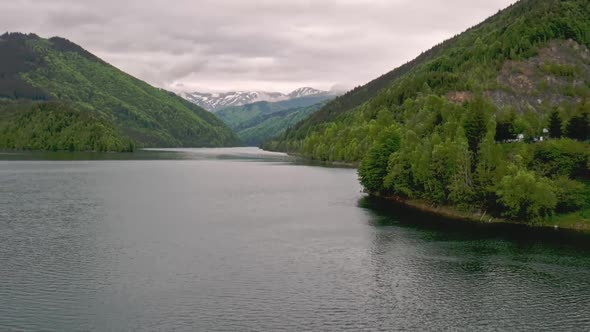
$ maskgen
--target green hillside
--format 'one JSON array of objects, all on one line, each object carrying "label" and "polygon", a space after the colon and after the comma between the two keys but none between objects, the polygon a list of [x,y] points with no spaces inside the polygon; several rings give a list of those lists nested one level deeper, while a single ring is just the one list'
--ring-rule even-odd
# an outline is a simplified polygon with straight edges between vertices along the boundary
[{"label": "green hillside", "polygon": [[245,143],[249,145],[257,145],[283,132],[288,128],[294,125],[319,109],[329,99],[334,97],[327,95],[321,95],[298,98],[277,102],[271,102],[263,101],[241,106],[231,107],[218,111],[214,114],[217,116],[236,132],[239,138]]},{"label": "green hillside", "polygon": [[257,146],[266,141],[282,133],[289,128],[295,125],[312,114],[320,109],[326,103],[325,101],[313,105],[288,109],[270,114],[263,114],[255,117],[240,126],[237,132],[238,137],[245,143],[249,145]]},{"label": "green hillside", "polygon": [[[540,51],[553,49],[556,43],[573,50],[580,61],[584,61],[585,53],[575,48],[588,45],[590,34],[588,30],[588,1],[577,1],[543,0],[539,1],[525,0],[519,2],[460,35],[440,44],[404,65],[363,86],[359,87],[332,101],[320,110],[275,141],[264,144],[268,148],[284,151],[296,151],[317,159],[334,160],[359,160],[372,144],[374,138],[366,133],[371,121],[377,119],[377,114],[382,110],[398,117],[403,113],[404,102],[415,99],[419,94],[431,94],[461,102],[461,97],[480,93],[492,98],[498,107],[508,106],[521,107],[511,104],[533,100],[531,107],[537,111],[561,105],[565,98],[546,98],[542,96],[547,92],[562,97],[582,97],[589,88],[578,82],[588,73],[583,73],[576,78],[553,75],[544,81],[534,81],[536,90],[527,91],[517,87],[519,79],[518,66],[511,68],[512,63],[525,61],[539,55]],[[341,142],[357,140],[359,145],[358,153],[342,156],[333,148],[331,153],[321,151],[325,149],[317,145],[312,152],[306,144],[313,134],[320,135],[325,146],[333,146]],[[562,60],[559,54],[545,59],[546,65],[538,70],[551,72]],[[578,67],[572,75],[585,71],[585,67]],[[341,124],[347,126],[341,130],[332,127]],[[512,74],[503,76],[509,80],[502,80],[502,72]],[[578,46],[571,44],[568,39],[574,40]],[[538,105],[537,99],[542,99],[542,105]],[[552,77],[559,78],[553,82]]]},{"label": "green hillside", "polygon": [[551,220],[556,213],[561,216],[574,213],[570,220],[590,223],[588,187],[582,182],[589,177],[590,92],[590,2],[581,0],[522,0],[467,31],[429,50],[416,59],[370,83],[336,99],[276,139],[264,144],[267,149],[294,152],[315,159],[331,161],[361,161],[359,173],[362,184],[370,193],[424,201],[433,206],[448,205],[484,215],[539,222]]},{"label": "green hillside", "polygon": [[[39,102],[56,100],[69,106],[52,108],[55,104],[49,104],[36,108],[11,107],[31,114],[41,114],[37,111],[50,108],[55,112],[65,109],[94,113],[86,119],[101,119],[102,123],[110,125],[119,134],[144,147],[225,146],[236,144],[238,140],[228,127],[212,114],[190,103],[170,92],[155,88],[119,70],[65,39],[59,38],[44,39],[32,34],[5,34],[0,37],[0,98],[8,101],[27,100]],[[0,142],[12,142],[4,136],[9,134],[6,130],[0,133]],[[1,119],[17,119],[13,116],[5,116]],[[16,146],[5,145],[0,148],[16,148]],[[6,103],[0,112],[4,112],[7,108]],[[45,117],[45,121],[51,121],[52,117]],[[10,125],[3,123],[1,127],[6,128]]]},{"label": "green hillside", "polygon": [[0,147],[23,150],[37,150],[56,151],[60,150],[79,151],[133,151],[135,147],[134,142],[120,133],[113,125],[98,113],[74,109],[65,104],[55,102],[39,103],[25,102],[10,102],[2,101],[0,107]]}]

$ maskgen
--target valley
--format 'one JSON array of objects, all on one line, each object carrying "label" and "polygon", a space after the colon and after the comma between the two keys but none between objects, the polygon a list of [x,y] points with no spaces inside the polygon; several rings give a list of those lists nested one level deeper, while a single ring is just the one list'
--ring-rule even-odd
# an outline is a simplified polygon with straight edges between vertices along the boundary
[{"label": "valley", "polygon": [[384,1],[215,0],[137,1],[0,1],[0,331],[575,331],[590,331],[590,0]]},{"label": "valley", "polygon": [[260,146],[268,150],[285,152],[316,161],[359,165],[359,177],[365,191],[371,195],[393,198],[398,201],[421,201],[478,217],[502,220],[567,227],[561,220],[577,220],[585,225],[590,223],[590,143],[590,41],[588,37],[590,6],[586,1],[521,0],[460,34],[435,46],[414,59],[366,84],[340,95],[308,87],[299,88],[289,92],[240,91],[211,93],[187,92],[177,94],[156,88],[117,69],[76,44],[59,37],[45,39],[33,34],[8,33],[0,36],[0,149],[60,151],[128,151],[148,147],[195,147]]}]

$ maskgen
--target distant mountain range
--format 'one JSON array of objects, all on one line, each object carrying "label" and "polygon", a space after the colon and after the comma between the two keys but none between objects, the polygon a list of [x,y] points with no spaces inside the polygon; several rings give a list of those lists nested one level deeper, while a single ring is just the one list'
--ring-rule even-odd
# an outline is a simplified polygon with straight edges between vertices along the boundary
[{"label": "distant mountain range", "polygon": [[216,112],[226,108],[245,105],[263,101],[270,102],[277,102],[306,97],[323,96],[332,96],[331,92],[319,90],[308,87],[303,87],[295,90],[288,94],[284,94],[279,92],[251,91],[237,91],[221,93],[213,93],[193,92],[181,94],[185,99],[201,107],[212,112]]},{"label": "distant mountain range", "polygon": [[215,115],[228,125],[233,130],[234,130],[243,143],[249,145],[258,145],[267,140],[272,138],[288,129],[319,109],[334,97],[324,94],[305,95],[306,91],[299,89],[289,95],[294,96],[301,95],[299,97],[277,102],[262,101],[245,105],[229,107],[216,112]]}]

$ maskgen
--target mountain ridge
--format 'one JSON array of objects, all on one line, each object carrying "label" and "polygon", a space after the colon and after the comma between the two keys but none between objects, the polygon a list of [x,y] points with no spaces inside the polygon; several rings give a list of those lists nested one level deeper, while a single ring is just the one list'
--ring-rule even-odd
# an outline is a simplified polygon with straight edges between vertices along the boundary
[{"label": "mountain ridge", "polygon": [[291,96],[303,96],[276,102],[261,101],[240,106],[229,107],[218,111],[215,114],[233,130],[243,142],[249,145],[258,145],[264,141],[273,137],[281,133],[298,122],[316,111],[333,97],[323,94],[308,94],[296,90]]},{"label": "mountain ridge", "polygon": [[[148,147],[172,147],[225,146],[238,144],[238,139],[225,124],[210,113],[171,92],[153,87],[147,83],[125,73],[95,56],[78,45],[64,38],[56,37],[45,39],[34,34],[6,33],[0,36],[0,98],[7,100],[29,100],[38,102],[57,101],[69,104],[65,108],[59,107],[55,110],[73,109],[94,113],[138,145]],[[23,142],[27,140],[9,138],[2,140],[7,148],[27,148],[27,146],[16,146],[14,142]],[[2,123],[0,127],[4,128],[5,133],[9,132],[10,123]],[[17,109],[26,113],[25,106],[21,105]],[[15,117],[2,117],[16,122]],[[92,145],[81,142],[78,146],[87,146]],[[76,117],[76,119],[89,119],[86,117]],[[16,135],[13,130],[11,135]]]},{"label": "mountain ridge", "polygon": [[214,113],[226,108],[245,105],[263,101],[272,102],[276,102],[285,101],[291,99],[314,96],[331,96],[332,92],[315,89],[310,87],[303,87],[286,94],[279,92],[255,91],[235,91],[215,93],[193,92],[185,92],[181,93],[182,97],[199,106]]},{"label": "mountain ridge", "polygon": [[584,229],[590,224],[590,3],[586,0],[521,0],[474,27],[434,47],[408,63],[334,100],[278,137],[263,144],[264,149],[293,153],[321,161],[359,163],[359,179],[366,193],[417,206],[431,206],[433,211],[452,210],[453,215],[478,220],[495,221],[504,220],[556,227]]},{"label": "mountain ridge", "polygon": [[[305,140],[313,133],[323,136],[329,124],[346,122],[354,118],[366,124],[371,120],[375,120],[382,108],[393,112],[402,106],[405,101],[413,99],[420,93],[431,93],[454,99],[459,96],[476,95],[468,92],[485,92],[502,107],[507,106],[506,100],[519,98],[507,98],[503,91],[504,87],[499,88],[496,79],[505,63],[505,59],[530,58],[538,52],[538,45],[548,45],[551,40],[558,39],[566,40],[576,38],[588,46],[590,33],[583,32],[585,28],[579,25],[590,9],[574,11],[569,8],[575,4],[581,8],[590,7],[590,3],[584,3],[573,0],[544,0],[536,2],[531,0],[520,0],[480,23],[451,38],[436,45],[412,60],[362,86],[357,87],[336,98],[321,109],[289,130],[281,137],[265,143],[264,147],[268,149],[301,154],[312,157],[313,153],[303,151]],[[457,63],[468,63],[472,67],[477,66],[468,61],[476,51],[480,62],[486,66],[485,72],[477,72],[471,68],[452,68]],[[361,144],[359,153],[354,153],[354,161],[358,161],[372,144],[372,138]],[[567,20],[552,13],[558,7],[573,19]],[[538,27],[536,32],[523,32],[533,27]],[[323,156],[319,159],[331,159],[335,156]],[[539,99],[527,96],[527,100]],[[576,92],[569,91],[562,94],[571,94]],[[542,27],[537,21],[544,21]]]}]

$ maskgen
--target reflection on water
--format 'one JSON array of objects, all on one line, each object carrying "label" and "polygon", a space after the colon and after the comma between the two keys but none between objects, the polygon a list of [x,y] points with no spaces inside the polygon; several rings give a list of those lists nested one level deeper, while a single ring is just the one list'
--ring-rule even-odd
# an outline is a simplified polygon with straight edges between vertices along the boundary
[{"label": "reflection on water", "polygon": [[65,161],[72,160],[188,160],[211,159],[242,160],[275,161],[292,161],[295,159],[285,154],[266,151],[253,147],[248,147],[244,148],[170,148],[142,149],[134,152],[128,153],[96,152],[77,152],[59,151],[55,152],[43,151],[0,151],[0,160],[61,160]]},{"label": "reflection on water", "polygon": [[128,160],[90,160],[68,154],[65,160],[44,161],[40,160],[0,161],[0,330],[159,330],[204,331],[439,330],[587,330],[590,325],[590,253],[588,236],[493,225],[477,225],[448,221],[361,196],[355,170],[303,166],[288,162],[283,154],[267,154],[256,149],[186,149],[146,152],[151,157]]},{"label": "reflection on water", "polygon": [[366,197],[359,200],[358,205],[375,213],[371,222],[376,228],[372,257],[373,267],[379,292],[375,297],[375,306],[383,311],[381,319],[403,329],[460,329],[515,330],[526,328],[532,330],[582,330],[590,326],[587,309],[590,304],[590,242],[587,234],[516,227],[512,225],[490,225],[441,219],[426,213],[411,210],[380,199]]},{"label": "reflection on water", "polygon": [[531,247],[541,244],[545,246],[554,246],[562,249],[571,248],[575,251],[581,251],[590,253],[590,234],[561,229],[557,230],[546,228],[536,228],[525,225],[503,224],[494,223],[490,224],[441,218],[432,214],[405,207],[387,200],[373,197],[361,197],[358,202],[359,207],[372,211],[375,215],[373,221],[376,227],[401,226],[408,228],[415,228],[420,230],[431,240],[447,239],[460,241],[466,238],[483,240],[500,239],[510,241],[522,248]]}]

